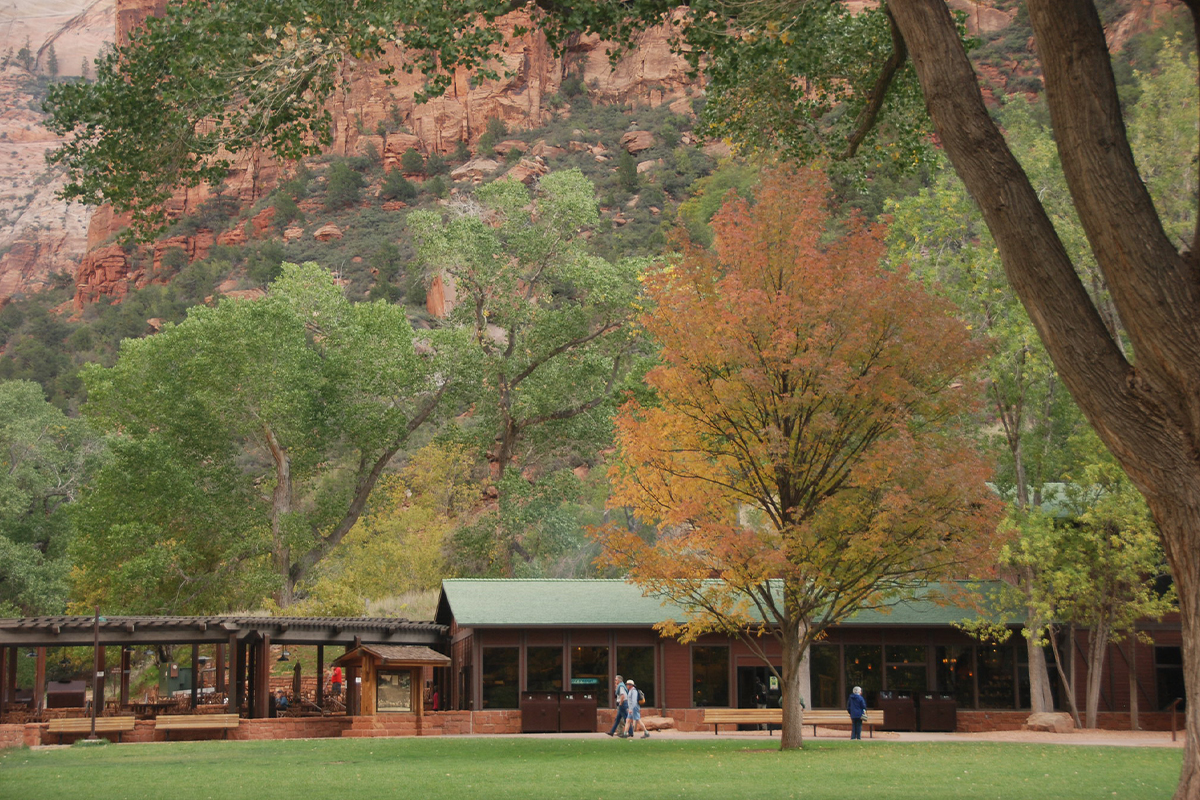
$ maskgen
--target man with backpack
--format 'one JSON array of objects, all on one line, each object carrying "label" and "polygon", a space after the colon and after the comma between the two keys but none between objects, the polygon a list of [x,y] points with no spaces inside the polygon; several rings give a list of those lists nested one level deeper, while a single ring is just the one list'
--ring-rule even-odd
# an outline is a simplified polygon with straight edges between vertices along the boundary
[{"label": "man with backpack", "polygon": [[613,725],[607,735],[611,737],[615,734],[621,738],[625,738],[625,728],[624,724],[627,718],[626,697],[626,688],[621,675],[616,675],[615,682],[615,695],[617,714]]},{"label": "man with backpack", "polygon": [[643,733],[642,738],[649,738],[649,732],[641,718],[640,707],[641,703],[644,699],[644,695],[635,685],[634,680],[630,679],[626,681],[626,699],[628,724],[627,733],[627,738],[634,738],[639,723],[642,727]]}]

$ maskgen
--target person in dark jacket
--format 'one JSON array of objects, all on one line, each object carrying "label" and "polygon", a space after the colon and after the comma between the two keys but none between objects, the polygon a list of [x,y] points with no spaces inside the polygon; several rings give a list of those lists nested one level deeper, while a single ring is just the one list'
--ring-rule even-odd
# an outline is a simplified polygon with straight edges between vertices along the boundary
[{"label": "person in dark jacket", "polygon": [[854,686],[847,702],[847,710],[852,722],[852,728],[851,739],[857,739],[861,740],[861,734],[863,721],[867,707],[866,701],[862,694],[862,690],[860,686]]}]

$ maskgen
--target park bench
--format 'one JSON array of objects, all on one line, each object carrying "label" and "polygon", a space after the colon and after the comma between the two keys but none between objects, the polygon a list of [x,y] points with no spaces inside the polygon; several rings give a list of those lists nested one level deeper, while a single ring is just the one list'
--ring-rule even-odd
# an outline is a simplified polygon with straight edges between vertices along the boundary
[{"label": "park bench", "polygon": [[238,714],[202,714],[198,715],[159,715],[155,720],[155,729],[164,731],[166,739],[169,740],[171,731],[190,730],[224,730],[224,738],[228,739],[228,730],[239,727],[240,721]]},{"label": "park bench", "polygon": [[[709,708],[704,710],[703,724],[713,724],[715,735],[720,724],[733,724],[782,725],[782,708],[752,709],[741,708],[737,709]],[[829,724],[850,725],[851,720],[847,711],[834,709],[815,709],[805,711],[803,715],[803,724],[813,726],[815,736],[816,726]],[[883,710],[869,709],[865,712],[864,726],[868,726],[873,739],[874,726],[883,724]]]},{"label": "park bench", "polygon": [[[89,734],[93,728],[91,717],[77,718],[66,718],[54,719],[49,722],[48,732],[58,735],[60,745],[64,734]],[[122,733],[134,731],[135,718],[131,716],[117,716],[115,717],[98,717],[95,721],[95,730],[97,734],[104,733],[116,733],[118,743]]]}]

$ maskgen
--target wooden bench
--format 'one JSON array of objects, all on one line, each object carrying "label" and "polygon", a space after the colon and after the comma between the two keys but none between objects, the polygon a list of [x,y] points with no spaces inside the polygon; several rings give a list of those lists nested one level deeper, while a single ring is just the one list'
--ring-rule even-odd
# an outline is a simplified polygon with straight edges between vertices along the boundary
[{"label": "wooden bench", "polygon": [[[850,726],[852,722],[847,711],[838,709],[814,709],[805,711],[803,715],[803,725],[813,725],[813,733],[815,737],[817,725],[826,725],[833,724]],[[864,713],[863,723],[864,727],[869,727],[869,735],[873,738],[874,727],[883,725],[884,713],[881,709],[867,709]]]},{"label": "wooden bench", "polygon": [[[782,709],[778,708],[731,709],[709,708],[704,710],[703,724],[714,724],[714,734],[718,733],[718,724],[733,724],[782,725]],[[816,709],[803,711],[803,725],[813,725],[814,737],[816,734],[816,726],[829,724],[850,725],[851,720],[847,711],[832,709]],[[883,710],[869,709],[865,712],[864,725],[869,727],[872,739],[875,726],[883,724]]]},{"label": "wooden bench", "polygon": [[[60,745],[64,734],[89,734],[92,729],[92,721],[91,717],[79,718],[66,718],[54,719],[49,722],[48,733],[58,734]],[[120,716],[116,717],[98,717],[95,721],[95,733],[116,733],[118,743],[122,733],[134,731],[135,718],[131,716]]]},{"label": "wooden bench", "polygon": [[155,720],[155,729],[164,731],[166,739],[169,740],[171,731],[188,730],[224,730],[224,738],[228,739],[228,730],[239,727],[240,719],[239,714],[202,714],[198,715],[159,715]]}]

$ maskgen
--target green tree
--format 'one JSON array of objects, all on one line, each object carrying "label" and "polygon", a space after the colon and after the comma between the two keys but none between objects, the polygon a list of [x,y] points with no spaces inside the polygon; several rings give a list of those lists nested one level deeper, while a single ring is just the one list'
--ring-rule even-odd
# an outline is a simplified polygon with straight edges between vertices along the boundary
[{"label": "green tree", "polygon": [[18,51],[16,57],[17,61],[23,66],[26,71],[32,72],[35,61],[35,57],[31,47],[31,39],[27,36],[25,43]]},{"label": "green tree", "polygon": [[501,485],[509,468],[517,472],[553,470],[583,453],[592,453],[610,434],[606,405],[633,363],[633,339],[628,328],[638,290],[639,261],[608,262],[590,254],[583,233],[599,221],[593,185],[574,169],[543,176],[534,192],[516,181],[502,180],[480,187],[477,203],[465,202],[447,215],[423,209],[408,217],[422,263],[452,287],[457,300],[447,322],[468,333],[472,344],[463,354],[458,373],[477,376],[474,423]]},{"label": "green tree", "polygon": [[339,160],[332,163],[328,171],[326,188],[325,205],[327,210],[334,211],[344,209],[357,204],[361,197],[361,191],[365,184],[365,180],[362,174],[355,170],[344,160]]},{"label": "green tree", "polygon": [[414,148],[409,148],[401,155],[401,165],[404,173],[414,175],[423,175],[425,172],[425,158]]},{"label": "green tree", "polygon": [[[85,409],[100,424],[114,432],[128,454],[107,470],[80,523],[78,562],[95,585],[149,563],[158,579],[139,595],[139,602],[152,595],[165,606],[221,603],[220,595],[200,587],[210,580],[206,569],[236,581],[240,566],[261,558],[270,564],[273,597],[280,608],[289,606],[314,567],[335,549],[356,522],[385,467],[434,411],[442,393],[429,374],[430,364],[416,353],[412,330],[401,308],[383,303],[349,304],[327,271],[316,265],[286,265],[263,301],[223,300],[216,308],[193,307],[186,321],[147,339],[126,341],[113,368],[91,367],[84,375],[90,395]],[[163,481],[186,489],[187,505],[155,509],[153,498],[164,495]],[[179,526],[171,513],[194,505],[199,511]],[[176,548],[200,554],[204,557],[177,564]],[[151,470],[145,481],[129,478]]]},{"label": "green tree", "polygon": [[414,199],[418,193],[416,186],[406,178],[404,172],[393,170],[385,178],[380,195],[384,200],[397,200],[408,201]]},{"label": "green tree", "polygon": [[625,192],[636,193],[640,185],[640,177],[637,171],[636,159],[627,150],[622,150],[618,158],[617,171],[618,183]]},{"label": "green tree", "polygon": [[102,441],[83,420],[70,418],[46,401],[40,385],[27,381],[0,381],[0,614],[9,616],[64,613],[67,600],[69,561],[66,554],[70,538],[69,509],[105,456]]},{"label": "green tree", "polygon": [[48,48],[46,53],[45,68],[46,74],[53,79],[57,77],[59,69],[58,59],[54,45],[51,43]]}]

